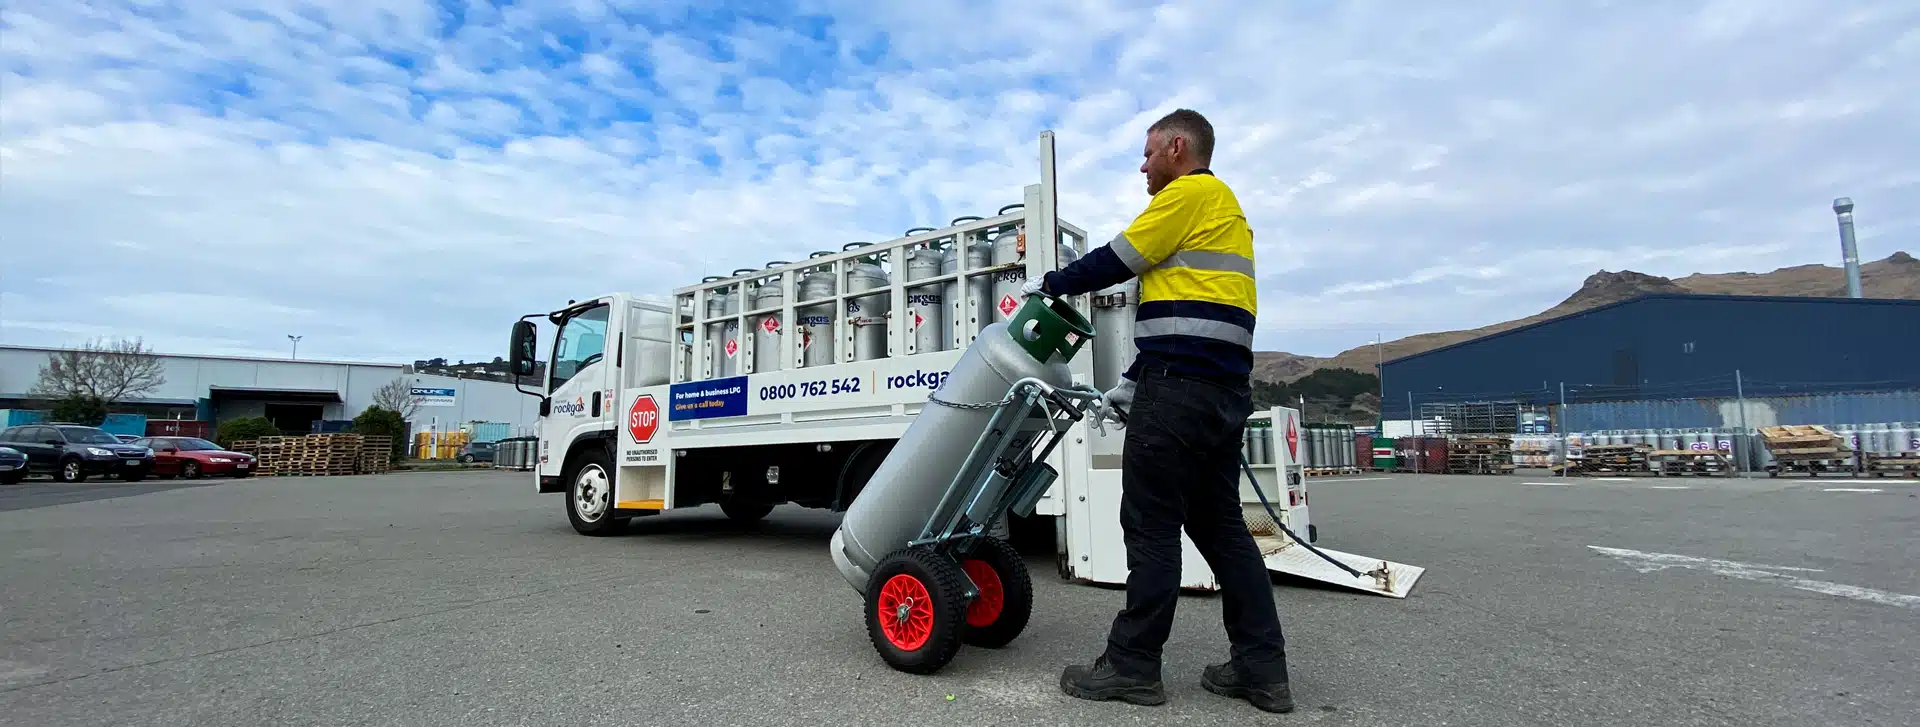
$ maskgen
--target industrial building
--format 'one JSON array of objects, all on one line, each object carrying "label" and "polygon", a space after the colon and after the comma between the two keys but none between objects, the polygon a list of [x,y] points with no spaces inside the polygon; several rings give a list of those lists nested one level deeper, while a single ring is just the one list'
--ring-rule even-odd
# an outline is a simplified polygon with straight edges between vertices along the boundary
[{"label": "industrial building", "polygon": [[1660,427],[1763,427],[1777,424],[1920,421],[1920,300],[1655,294],[1615,303],[1385,362],[1382,366],[1383,419],[1405,422],[1434,418],[1437,409],[1510,401],[1569,432]]},{"label": "industrial building", "polygon": [[[286,433],[311,432],[316,421],[350,420],[373,405],[375,391],[399,378],[405,380],[418,407],[410,419],[413,431],[456,431],[475,422],[490,423],[485,432],[530,433],[538,410],[538,399],[520,393],[509,383],[415,374],[402,364],[155,353],[164,368],[164,382],[154,390],[110,404],[111,411],[159,420],[218,422],[241,417],[264,416]],[[43,412],[54,403],[30,394],[44,365],[61,349],[0,345],[0,410]]]}]

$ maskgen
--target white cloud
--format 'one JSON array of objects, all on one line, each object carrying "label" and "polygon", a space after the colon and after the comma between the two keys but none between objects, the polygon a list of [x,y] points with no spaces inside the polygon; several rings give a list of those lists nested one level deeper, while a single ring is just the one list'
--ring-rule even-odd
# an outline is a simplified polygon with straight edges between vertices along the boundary
[{"label": "white cloud", "polygon": [[1161,4],[1109,0],[878,3],[802,0],[748,22],[689,3],[579,1],[511,4],[189,0],[167,8],[18,0],[0,11],[0,301],[0,340],[59,345],[102,334],[139,336],[167,350],[281,353],[291,332],[314,357],[493,358],[511,319],[601,291],[663,292],[713,274],[997,210],[1037,179],[1036,134],[1059,132],[1063,214],[1103,242],[1145,203],[1137,168],[1144,125],[1179,104],[1207,112],[1221,135],[1216,171],[1236,187],[1257,231],[1263,296],[1260,346],[1322,355],[1388,335],[1481,325],[1547,309],[1599,267],[1673,275],[1834,261],[1831,197],[1855,197],[1863,257],[1920,249],[1910,211],[1919,203],[1920,8],[1894,0],[1855,4],[1841,14],[1809,2],[1675,4],[1497,3],[1468,10],[1380,2],[1255,6],[1218,0]]}]

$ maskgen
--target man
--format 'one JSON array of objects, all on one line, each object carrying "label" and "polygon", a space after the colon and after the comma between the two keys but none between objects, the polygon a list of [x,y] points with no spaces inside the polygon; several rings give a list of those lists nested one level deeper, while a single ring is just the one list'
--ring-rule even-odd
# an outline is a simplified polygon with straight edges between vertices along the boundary
[{"label": "man", "polygon": [[1215,137],[1210,123],[1197,112],[1182,109],[1165,116],[1148,129],[1142,167],[1152,201],[1124,232],[1066,268],[1030,282],[1027,288],[1057,295],[1083,295],[1139,276],[1142,285],[1134,333],[1138,354],[1119,385],[1105,396],[1111,405],[1128,410],[1123,456],[1123,492],[1120,516],[1129,567],[1126,604],[1113,622],[1105,652],[1091,664],[1067,667],[1061,678],[1062,690],[1075,697],[1156,705],[1167,701],[1160,675],[1162,649],[1171,629],[1180,586],[1182,526],[1221,583],[1225,629],[1232,645],[1228,662],[1205,668],[1201,683],[1211,692],[1246,700],[1265,711],[1292,711],[1282,634],[1268,573],[1242,516],[1239,492],[1241,435],[1252,408],[1250,382],[1256,307],[1252,233],[1232,191],[1209,170]]}]

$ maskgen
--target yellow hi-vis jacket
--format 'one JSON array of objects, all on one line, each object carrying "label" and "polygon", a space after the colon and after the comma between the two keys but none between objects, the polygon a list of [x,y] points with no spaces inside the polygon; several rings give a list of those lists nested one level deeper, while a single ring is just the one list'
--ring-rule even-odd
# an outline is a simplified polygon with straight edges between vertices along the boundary
[{"label": "yellow hi-vis jacket", "polygon": [[1250,376],[1257,303],[1252,231],[1232,189],[1204,168],[1174,180],[1155,195],[1146,208],[1120,235],[1063,269],[1046,274],[1045,288],[1054,295],[1076,295],[1100,290],[1139,276],[1142,288],[1133,331],[1139,355],[1124,375],[1135,380],[1141,365],[1158,364],[1173,374],[1245,384]]}]

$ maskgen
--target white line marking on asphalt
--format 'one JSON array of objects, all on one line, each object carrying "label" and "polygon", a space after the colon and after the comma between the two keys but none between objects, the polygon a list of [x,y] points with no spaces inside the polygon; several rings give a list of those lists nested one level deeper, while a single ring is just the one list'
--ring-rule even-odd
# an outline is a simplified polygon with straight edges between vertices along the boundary
[{"label": "white line marking on asphalt", "polygon": [[1544,486],[1568,487],[1573,486],[1573,483],[1555,482],[1523,482],[1522,485]]},{"label": "white line marking on asphalt", "polygon": [[1691,489],[1690,486],[1678,485],[1667,485],[1663,486],[1651,486],[1650,489],[1663,490],[1682,490]]},{"label": "white line marking on asphalt", "polygon": [[1760,565],[1674,554],[1648,552],[1588,545],[1590,549],[1612,556],[1643,574],[1675,567],[1689,569],[1705,570],[1721,575],[1749,580],[1782,582],[1795,589],[1887,605],[1920,610],[1920,596],[1895,593],[1830,582],[1812,580],[1775,571],[1818,573],[1821,569]]},{"label": "white line marking on asphalt", "polygon": [[1823,492],[1838,492],[1861,493],[1881,493],[1883,490],[1876,488],[1824,488]]},{"label": "white line marking on asphalt", "polygon": [[1593,478],[1589,478],[1595,481],[1616,482],[1629,482],[1634,481],[1634,478],[1628,477],[1597,477]]}]

